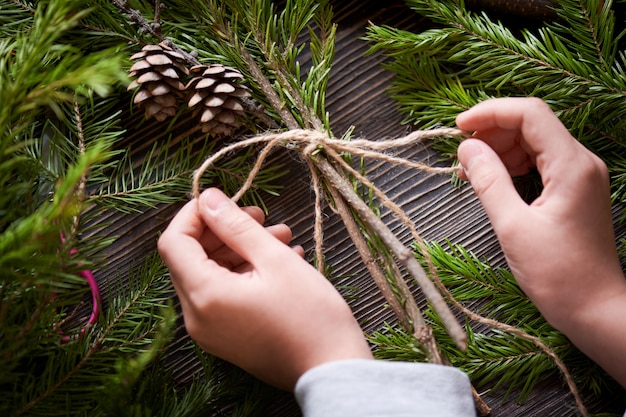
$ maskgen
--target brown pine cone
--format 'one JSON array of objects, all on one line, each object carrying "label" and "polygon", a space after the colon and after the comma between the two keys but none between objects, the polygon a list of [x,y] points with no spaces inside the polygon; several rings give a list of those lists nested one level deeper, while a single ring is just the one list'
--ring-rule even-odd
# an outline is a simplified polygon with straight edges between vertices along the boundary
[{"label": "brown pine cone", "polygon": [[239,71],[233,68],[219,64],[211,65],[200,65],[192,67],[190,71],[193,77],[186,86],[188,93],[188,104],[190,108],[197,107],[194,114],[201,114],[200,119],[203,132],[218,135],[230,135],[239,126],[238,119],[245,114],[242,99],[250,95],[250,89],[238,82],[244,77]]},{"label": "brown pine cone", "polygon": [[178,98],[183,96],[185,86],[181,80],[182,76],[190,74],[188,70],[183,63],[184,57],[163,43],[156,45],[145,45],[141,51],[133,55],[130,59],[136,61],[131,68],[129,75],[135,78],[128,87],[128,91],[139,88],[132,102],[145,108],[145,119],[153,117],[160,121],[175,115],[178,107]]}]

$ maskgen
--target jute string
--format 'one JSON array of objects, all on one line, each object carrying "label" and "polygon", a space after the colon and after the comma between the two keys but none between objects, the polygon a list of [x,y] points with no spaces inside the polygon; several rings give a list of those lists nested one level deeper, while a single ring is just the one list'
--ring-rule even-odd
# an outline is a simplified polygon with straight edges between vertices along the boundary
[{"label": "jute string", "polygon": [[[333,138],[321,131],[298,129],[277,133],[264,134],[239,141],[226,146],[207,158],[194,174],[192,188],[194,199],[199,197],[201,179],[205,171],[221,158],[243,148],[258,144],[265,144],[258,156],[244,183],[231,199],[236,202],[252,185],[265,160],[274,148],[279,145],[297,151],[306,162],[312,177],[313,188],[315,195],[315,219],[314,232],[315,252],[318,270],[324,272],[321,182],[316,167],[317,154],[322,152],[328,160],[372,191],[385,207],[391,211],[410,231],[426,258],[431,274],[437,274],[430,260],[424,244],[413,223],[406,214],[367,178],[347,163],[341,154],[346,153],[368,159],[375,159],[398,166],[403,166],[435,174],[454,174],[460,171],[462,167],[437,167],[388,154],[390,150],[416,145],[424,140],[439,137],[458,137],[466,136],[465,132],[454,128],[440,128],[429,130],[418,130],[400,138],[374,141],[364,139],[344,140]],[[456,324],[450,323],[454,328]],[[455,333],[461,333],[460,329]]]},{"label": "jute string", "polygon": [[241,188],[231,199],[237,202],[241,197],[251,186],[263,163],[274,147],[281,143],[285,148],[298,150],[305,159],[321,150],[331,150],[337,153],[345,152],[365,158],[376,159],[393,164],[412,168],[431,173],[442,174],[459,173],[460,167],[436,167],[391,155],[384,152],[391,149],[405,147],[419,143],[425,140],[440,137],[453,137],[466,136],[465,132],[454,128],[440,128],[436,129],[415,131],[403,137],[394,139],[375,141],[365,139],[343,140],[329,137],[326,133],[310,130],[291,130],[279,133],[272,133],[260,135],[228,145],[206,159],[202,165],[195,171],[193,178],[193,197],[198,198],[200,191],[200,180],[205,171],[217,161],[226,155],[242,148],[261,143],[266,143],[265,148],[261,151],[255,164]]}]

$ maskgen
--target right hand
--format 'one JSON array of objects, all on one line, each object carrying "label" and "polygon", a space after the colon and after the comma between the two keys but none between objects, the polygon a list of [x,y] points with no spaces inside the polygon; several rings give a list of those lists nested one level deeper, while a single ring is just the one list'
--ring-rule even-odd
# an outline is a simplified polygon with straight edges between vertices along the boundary
[{"label": "right hand", "polygon": [[[626,283],[617,254],[613,229],[608,172],[604,163],[576,140],[543,101],[533,98],[505,98],[485,101],[458,116],[457,124],[460,129],[473,132],[473,138],[463,141],[458,148],[458,156],[465,173],[487,213],[513,274],[521,287],[552,325],[566,334],[572,341],[626,385],[626,365],[622,365],[626,349]],[[533,166],[537,168],[542,178],[543,188],[541,195],[530,204],[525,203],[515,189],[510,175],[525,175]]]}]

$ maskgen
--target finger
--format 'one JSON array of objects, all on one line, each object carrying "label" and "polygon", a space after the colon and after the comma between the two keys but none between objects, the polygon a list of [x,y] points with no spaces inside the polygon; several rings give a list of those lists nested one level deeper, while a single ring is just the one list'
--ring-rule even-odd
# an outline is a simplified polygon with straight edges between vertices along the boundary
[{"label": "finger", "polygon": [[292,256],[289,247],[267,231],[219,190],[214,187],[201,193],[198,204],[199,211],[207,226],[222,242],[245,260],[256,266],[271,265],[281,260],[281,256]]},{"label": "finger", "polygon": [[[212,252],[207,253],[210,258],[216,261],[219,265],[232,270],[238,270],[237,268],[241,265],[247,262],[240,254],[234,251],[230,247],[223,245]],[[291,240],[292,236],[291,229],[287,226],[283,224],[279,224],[266,227],[264,229],[284,244],[288,244]]]},{"label": "finger", "polygon": [[292,247],[292,250],[301,257],[303,258],[305,253],[303,247],[299,245],[297,245]]},{"label": "finger", "polygon": [[503,153],[498,153],[499,157],[511,176],[519,176],[527,174],[535,165],[534,161],[532,159],[521,147],[515,147]]},{"label": "finger", "polygon": [[166,229],[161,235],[158,241],[158,251],[170,271],[172,281],[183,303],[187,294],[199,287],[203,287],[206,283],[207,278],[213,276],[217,273],[223,274],[229,271],[222,271],[217,263],[209,259],[199,240],[206,228],[204,221],[198,211],[198,200],[192,200],[185,205],[172,220]]},{"label": "finger", "polygon": [[[238,273],[247,273],[252,271],[253,267],[250,263],[246,262],[244,262],[239,265],[234,267],[232,271]],[[297,245],[292,247],[291,246],[292,251],[297,254],[300,258],[304,258],[304,251],[302,247]]]},{"label": "finger", "polygon": [[[215,235],[209,228],[205,228],[203,233],[199,240],[201,244],[205,249],[206,253],[212,253],[224,246],[223,242],[218,238]],[[265,215],[262,209],[258,207],[253,206],[240,208],[244,211],[260,224],[263,224],[265,220]]]},{"label": "finger", "polygon": [[483,141],[475,139],[465,139],[458,148],[458,157],[470,182],[489,217],[497,233],[501,222],[507,219],[518,219],[514,213],[520,212],[526,205],[517,192],[508,171],[496,153]]},{"label": "finger", "polygon": [[[504,98],[484,101],[457,116],[457,124],[459,128],[469,131],[477,131],[474,136],[488,143],[498,151],[498,146],[506,147],[511,146],[516,142],[526,150],[532,158],[542,155],[537,161],[537,165],[540,171],[545,168],[546,161],[566,161],[570,154],[572,141],[577,142],[571,135],[545,102],[536,98]],[[499,141],[504,141],[502,145],[494,145]]]}]

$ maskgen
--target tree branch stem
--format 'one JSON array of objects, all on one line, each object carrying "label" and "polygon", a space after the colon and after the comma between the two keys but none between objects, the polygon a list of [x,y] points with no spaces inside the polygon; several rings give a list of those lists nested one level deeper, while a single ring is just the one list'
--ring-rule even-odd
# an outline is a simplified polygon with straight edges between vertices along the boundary
[{"label": "tree branch stem", "polygon": [[360,218],[374,230],[395,255],[398,261],[402,263],[419,284],[422,292],[442,321],[447,331],[455,342],[460,350],[464,351],[467,346],[467,336],[448,307],[442,296],[413,255],[412,251],[406,247],[402,243],[390,230],[371,210],[353,190],[351,185],[338,173],[326,159],[311,155],[312,160],[329,183],[329,187],[334,187],[354,210]]}]

